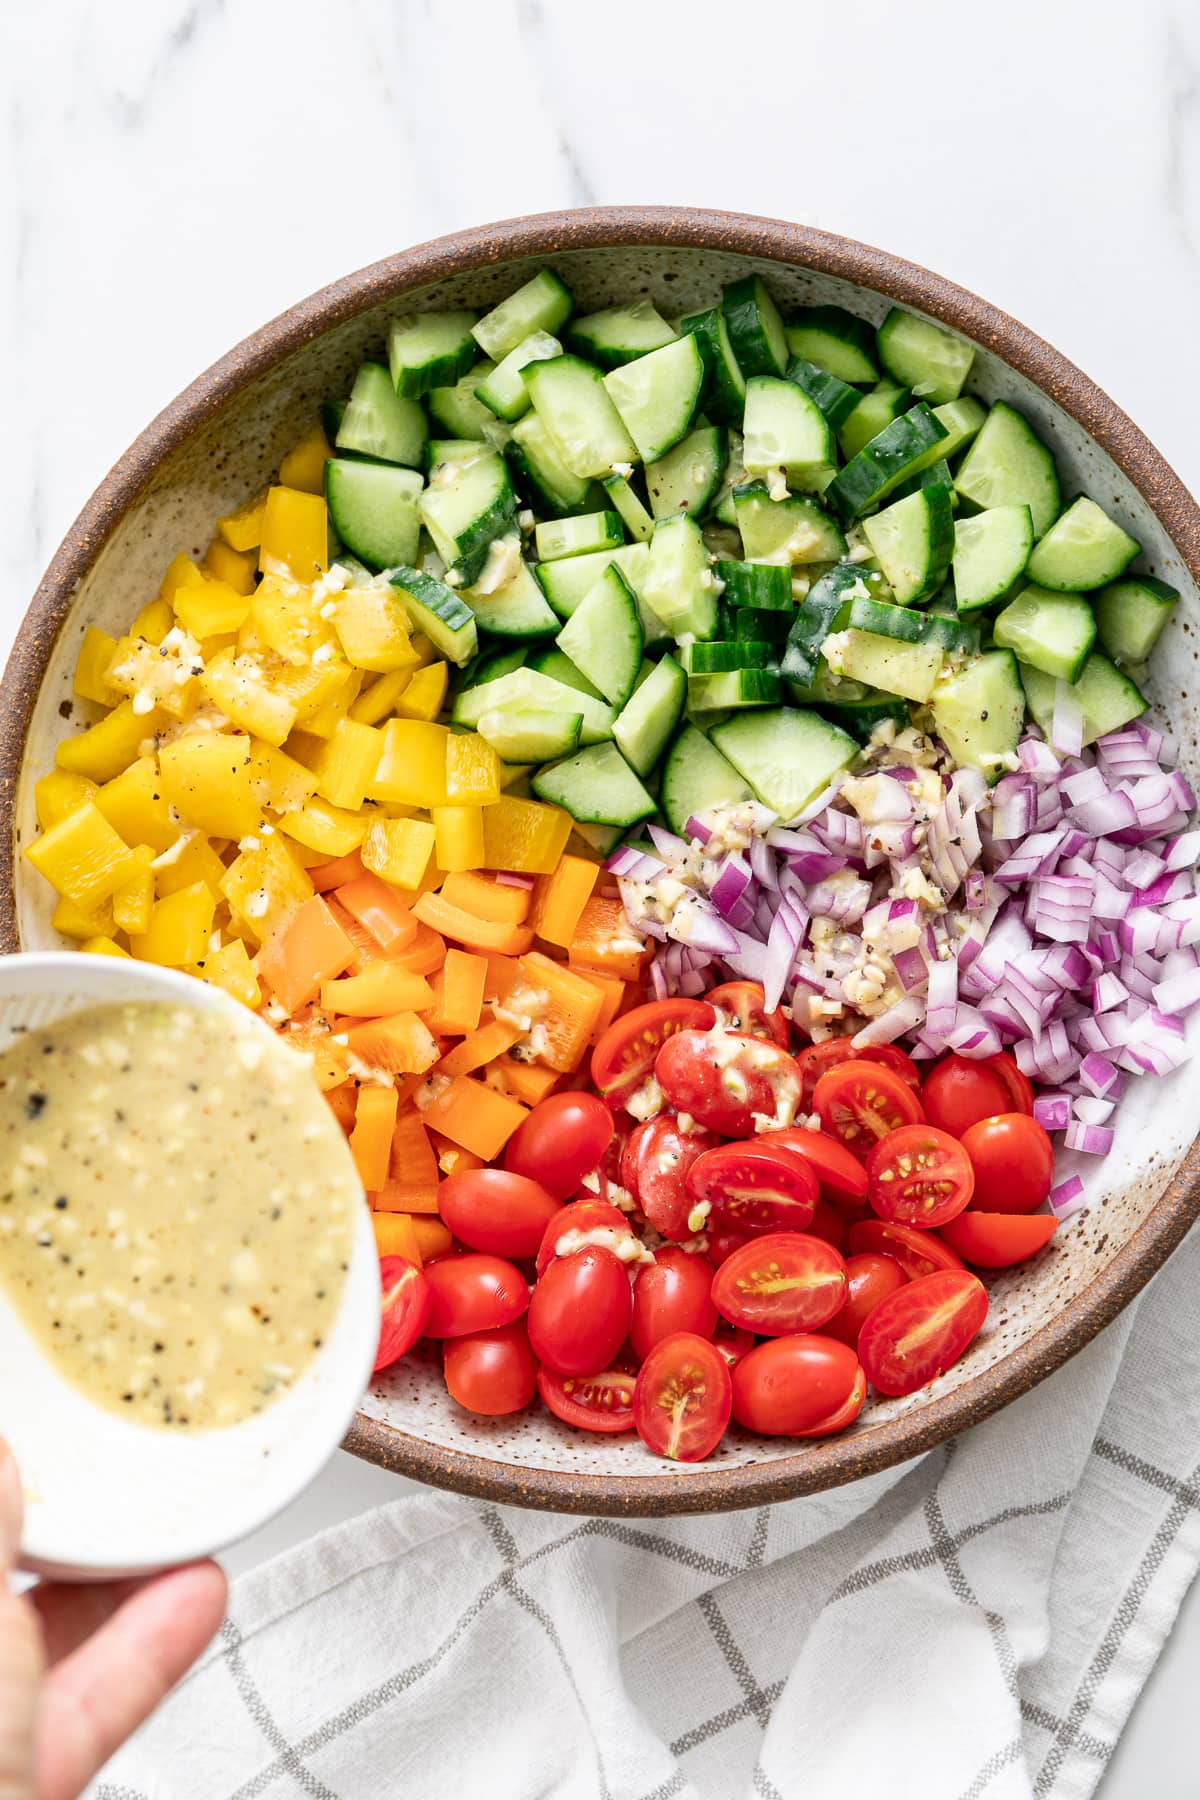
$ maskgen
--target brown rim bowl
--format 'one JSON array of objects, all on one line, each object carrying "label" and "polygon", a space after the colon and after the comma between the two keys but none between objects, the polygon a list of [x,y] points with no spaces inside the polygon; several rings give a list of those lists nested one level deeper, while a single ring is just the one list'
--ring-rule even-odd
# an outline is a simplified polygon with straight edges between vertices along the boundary
[{"label": "brown rim bowl", "polygon": [[[1086,487],[1145,544],[1147,566],[1185,591],[1157,672],[1159,705],[1170,699],[1184,769],[1195,775],[1200,718],[1191,666],[1200,618],[1200,510],[1162,457],[1122,411],[1069,361],[1023,326],[957,285],[891,254],[813,229],[745,215],[678,208],[605,207],[520,218],[448,236],[395,255],[332,284],[265,325],[195,381],[146,428],[85,505],[47,570],[17,635],[0,696],[0,951],[59,947],[46,903],[19,857],[33,829],[32,784],[86,708],[71,698],[70,669],[85,624],[118,629],[156,589],[163,565],[178,550],[199,554],[216,517],[260,487],[322,399],[343,392],[362,352],[379,344],[388,314],[411,306],[491,304],[545,262],[553,262],[587,308],[646,293],[673,315],[710,303],[724,282],[748,270],[762,274],[784,306],[838,300],[876,321],[895,302],[944,322],[979,346],[969,390],[1015,401],[1054,444],[1069,489]],[[477,1426],[447,1401],[434,1368],[418,1359],[369,1393],[345,1444],[354,1453],[413,1478],[475,1496],[550,1510],[632,1516],[732,1509],[820,1491],[899,1464],[947,1440],[1029,1390],[1090,1341],[1143,1288],[1200,1212],[1200,1158],[1187,1125],[1200,1095],[1186,1068],[1126,1104],[1115,1154],[1089,1174],[1090,1204],[1031,1266],[996,1278],[990,1323],[964,1362],[920,1395],[874,1407],[844,1436],[799,1444],[736,1437],[712,1463],[668,1468],[627,1440],[586,1437],[541,1416]]]}]

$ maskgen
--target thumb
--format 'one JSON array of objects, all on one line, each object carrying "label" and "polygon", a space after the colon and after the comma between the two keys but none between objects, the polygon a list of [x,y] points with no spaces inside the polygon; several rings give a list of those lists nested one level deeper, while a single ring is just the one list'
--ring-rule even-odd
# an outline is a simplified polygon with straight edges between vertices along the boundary
[{"label": "thumb", "polygon": [[34,1790],[34,1731],[39,1687],[44,1661],[40,1628],[31,1607],[10,1589],[8,1577],[18,1555],[23,1511],[21,1484],[16,1464],[6,1443],[0,1438],[0,1800],[31,1800]]}]

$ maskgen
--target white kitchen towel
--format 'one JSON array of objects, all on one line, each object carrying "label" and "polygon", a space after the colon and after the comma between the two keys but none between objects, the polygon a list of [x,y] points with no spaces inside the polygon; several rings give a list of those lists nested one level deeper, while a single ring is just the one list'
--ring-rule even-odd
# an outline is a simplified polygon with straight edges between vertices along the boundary
[{"label": "white kitchen towel", "polygon": [[892,1800],[1075,1800],[1092,1792],[1200,1559],[1200,1337],[1195,1330],[1200,1234],[1193,1234],[1135,1306],[1072,1363],[1003,1413],[924,1459],[846,1489],[755,1511],[661,1523],[551,1517],[433,1494],[404,1500],[329,1532],[240,1580],[218,1642],[152,1723],[105,1771],[94,1800],[641,1800],[836,1800],[886,1791]]}]

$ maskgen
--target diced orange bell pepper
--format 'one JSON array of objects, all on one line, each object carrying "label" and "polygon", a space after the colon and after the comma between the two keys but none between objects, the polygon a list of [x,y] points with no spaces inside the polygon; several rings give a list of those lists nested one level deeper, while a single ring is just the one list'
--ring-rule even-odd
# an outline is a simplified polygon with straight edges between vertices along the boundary
[{"label": "diced orange bell pepper", "polygon": [[309,869],[309,875],[318,893],[324,893],[355,881],[366,873],[357,850],[346,855]]},{"label": "diced orange bell pepper", "polygon": [[534,896],[530,889],[501,882],[492,874],[479,871],[463,871],[447,875],[441,886],[441,896],[446,902],[480,918],[497,923],[522,924],[526,922]]},{"label": "diced orange bell pepper", "polygon": [[572,942],[583,910],[591,896],[599,870],[597,865],[577,856],[564,855],[552,874],[539,877],[534,890],[532,914],[529,921],[536,935],[549,943],[565,948]]},{"label": "diced orange bell pepper", "polygon": [[440,1053],[437,1041],[422,1020],[411,1010],[387,1017],[363,1022],[346,1033],[347,1045],[351,1053],[373,1069],[392,1074],[423,1073],[438,1061]]},{"label": "diced orange bell pepper", "polygon": [[442,1134],[435,1131],[429,1134],[436,1157],[439,1174],[443,1176],[471,1171],[485,1166],[482,1158],[454,1143]]},{"label": "diced orange bell pepper", "polygon": [[325,1098],[339,1124],[347,1135],[353,1127],[356,1112],[357,1088],[353,1082],[348,1082],[343,1085],[326,1091]]},{"label": "diced orange bell pepper", "polygon": [[289,1027],[284,1033],[281,1041],[310,1060],[317,1085],[323,1092],[339,1088],[349,1080],[349,1055],[345,1045],[337,1043],[323,1025],[309,1020]]},{"label": "diced orange bell pepper", "polygon": [[423,923],[418,923],[417,933],[411,944],[402,949],[389,952],[391,957],[416,974],[432,976],[443,967],[447,952],[446,944],[439,934]]},{"label": "diced orange bell pepper", "polygon": [[468,1076],[457,1077],[424,1110],[425,1124],[489,1162],[495,1158],[527,1115],[527,1108]]},{"label": "diced orange bell pepper", "polygon": [[372,1191],[382,1188],[388,1179],[392,1136],[395,1125],[398,1102],[395,1087],[370,1085],[359,1088],[357,1099],[355,1121],[349,1141],[360,1179],[367,1190]]},{"label": "diced orange bell pepper", "polygon": [[[449,1229],[438,1216],[426,1215],[411,1215],[411,1221],[422,1260],[428,1261],[448,1253],[453,1248],[453,1238]],[[405,1215],[395,1214],[384,1217],[400,1217]]]},{"label": "diced orange bell pepper", "polygon": [[416,917],[443,934],[474,949],[505,955],[518,955],[530,947],[533,937],[532,931],[526,926],[497,923],[482,919],[448,903],[437,894],[425,893],[415,903],[412,910]]},{"label": "diced orange bell pepper", "polygon": [[415,1107],[410,1106],[400,1111],[393,1133],[389,1174],[391,1179],[402,1185],[415,1186],[437,1185],[439,1171],[435,1152],[422,1118]]},{"label": "diced orange bell pepper", "polygon": [[488,969],[483,1001],[488,1005],[503,1004],[523,978],[519,963],[513,958],[489,953],[486,958]]},{"label": "diced orange bell pepper", "polygon": [[487,975],[486,958],[455,949],[449,949],[441,970],[434,980],[435,998],[432,1009],[424,1008],[426,1021],[433,1031],[457,1034],[473,1032],[479,1024]]},{"label": "diced orange bell pepper", "polygon": [[379,1256],[399,1255],[409,1262],[419,1267],[423,1259],[414,1216],[401,1212],[382,1212],[375,1210],[371,1217]]},{"label": "diced orange bell pepper", "polygon": [[325,982],[331,982],[356,960],[356,950],[322,897],[316,894],[291,913],[258,953],[256,969],[280,1003],[292,1014],[315,997]]},{"label": "diced orange bell pepper", "polygon": [[507,1021],[489,1018],[467,1035],[442,1058],[438,1073],[453,1076],[466,1075],[486,1066],[503,1054],[524,1035],[519,1025],[513,1025]]},{"label": "diced orange bell pepper", "polygon": [[546,1046],[538,1058],[560,1072],[572,1071],[581,1062],[605,999],[602,990],[583,975],[572,971],[539,952],[532,952],[520,958],[520,966],[530,987],[548,992],[549,999],[538,1020],[545,1034]]},{"label": "diced orange bell pepper", "polygon": [[394,890],[372,873],[365,872],[353,880],[337,887],[336,896],[340,904],[365,926],[382,949],[390,955],[411,946],[417,937],[418,923],[410,909]]},{"label": "diced orange bell pepper", "polygon": [[393,1213],[399,1215],[436,1215],[438,1210],[438,1186],[437,1182],[418,1185],[398,1182],[390,1178],[381,1188],[371,1191],[370,1199],[373,1210],[378,1213]]},{"label": "diced orange bell pepper", "polygon": [[380,960],[369,964],[358,974],[323,981],[320,990],[320,1003],[323,1011],[362,1018],[381,1017],[404,1011],[423,1012],[434,1004],[435,994],[428,981],[395,962]]},{"label": "diced orange bell pepper", "polygon": [[569,961],[582,969],[592,968],[628,981],[639,981],[646,954],[645,947],[639,946],[619,899],[594,896],[584,905],[575,934],[569,946]]},{"label": "diced orange bell pepper", "polygon": [[552,1092],[561,1080],[559,1072],[541,1065],[519,1061],[504,1054],[492,1063],[490,1072],[500,1078],[506,1092],[527,1105],[534,1106]]},{"label": "diced orange bell pepper", "polygon": [[623,1006],[628,991],[626,983],[620,979],[594,970],[577,968],[569,964],[570,971],[600,988],[604,996],[604,1001],[590,1037],[589,1044],[594,1046]]}]

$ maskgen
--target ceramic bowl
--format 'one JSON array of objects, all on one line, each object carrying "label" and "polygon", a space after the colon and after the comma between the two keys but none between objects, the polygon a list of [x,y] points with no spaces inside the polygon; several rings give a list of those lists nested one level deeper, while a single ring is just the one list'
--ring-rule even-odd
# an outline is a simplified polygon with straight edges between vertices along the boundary
[{"label": "ceramic bowl", "polygon": [[[0,699],[0,936],[6,949],[52,946],[49,895],[18,854],[34,831],[32,785],[82,711],[71,695],[71,672],[83,628],[92,622],[116,633],[153,592],[172,553],[201,554],[216,519],[261,486],[323,398],[344,394],[360,358],[379,351],[389,318],[402,309],[491,304],[551,261],[587,310],[644,293],[672,316],[712,303],[724,283],[749,271],[761,273],[783,307],[836,301],[877,322],[894,301],[944,322],[979,346],[969,390],[1017,404],[1056,450],[1066,485],[1096,496],[1145,547],[1144,566],[1184,592],[1156,661],[1154,699],[1179,739],[1185,772],[1200,775],[1195,635],[1200,626],[1200,511],[1158,453],[1116,405],[1061,355],[1011,318],[946,280],[889,254],[814,230],[759,218],[682,209],[598,208],[508,221],[409,249],[332,285],[265,326],[199,379],[150,425],[89,501],[50,567],[18,636]],[[848,1434],[805,1444],[730,1436],[719,1454],[702,1466],[664,1466],[634,1440],[574,1434],[541,1412],[487,1424],[468,1417],[447,1398],[434,1361],[410,1360],[369,1389],[346,1443],[358,1455],[427,1482],[498,1500],[563,1511],[642,1515],[740,1507],[827,1488],[908,1459],[968,1427],[1030,1388],[1090,1340],[1142,1288],[1200,1211],[1200,1157],[1190,1141],[1200,1106],[1200,1061],[1165,1080],[1138,1083],[1122,1106],[1114,1154],[1085,1171],[1089,1204],[1036,1262],[995,1279],[989,1323],[967,1356],[934,1386],[904,1400],[873,1404]]]}]

